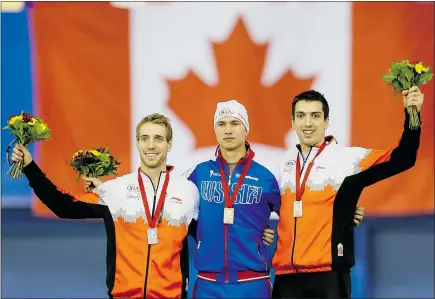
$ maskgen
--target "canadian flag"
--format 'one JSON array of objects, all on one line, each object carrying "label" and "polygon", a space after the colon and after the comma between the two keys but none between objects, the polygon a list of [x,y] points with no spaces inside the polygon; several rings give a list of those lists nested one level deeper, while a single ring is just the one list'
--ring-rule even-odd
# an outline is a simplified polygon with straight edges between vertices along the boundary
[{"label": "canadian flag", "polygon": [[[257,159],[275,172],[284,151],[298,143],[297,137],[291,127],[291,101],[296,94],[308,89],[316,89],[324,94],[330,105],[330,126],[327,133],[334,135],[340,144],[382,149],[396,147],[403,128],[403,106],[400,96],[392,101],[392,90],[381,79],[393,60],[423,61],[425,65],[434,66],[434,3],[403,2],[395,3],[326,2],[322,3],[240,3],[221,2],[184,3],[88,2],[44,3],[35,2],[31,10],[35,56],[37,115],[47,121],[52,130],[52,140],[38,145],[37,161],[50,178],[60,187],[76,193],[83,193],[83,185],[77,182],[73,170],[65,163],[76,150],[98,146],[108,146],[123,163],[118,173],[123,174],[137,168],[140,162],[135,145],[135,127],[142,117],[155,112],[163,113],[171,118],[174,129],[174,144],[168,162],[182,172],[196,162],[213,156],[216,143],[213,128],[213,117],[217,102],[234,99],[244,104],[249,112],[251,131],[247,138],[256,152]],[[434,86],[433,81],[422,88],[426,99],[422,114],[423,129],[417,165],[411,170],[366,189],[359,204],[371,215],[400,215],[433,213],[434,209],[434,151],[433,108]],[[36,199],[32,208],[39,215],[49,215],[45,207]]]}]

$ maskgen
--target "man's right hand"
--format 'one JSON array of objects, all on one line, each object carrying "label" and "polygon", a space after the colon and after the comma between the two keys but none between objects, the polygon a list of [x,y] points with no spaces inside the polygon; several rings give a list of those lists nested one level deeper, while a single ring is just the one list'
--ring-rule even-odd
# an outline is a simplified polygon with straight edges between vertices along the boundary
[{"label": "man's right hand", "polygon": [[82,176],[82,178],[84,181],[84,186],[86,190],[89,190],[97,187],[103,183],[104,182],[97,178],[85,177],[87,176]]},{"label": "man's right hand", "polygon": [[11,160],[14,162],[18,162],[22,161],[24,162],[23,165],[25,167],[33,161],[32,157],[30,153],[27,149],[26,147],[21,144],[16,144],[13,149],[11,157]]}]

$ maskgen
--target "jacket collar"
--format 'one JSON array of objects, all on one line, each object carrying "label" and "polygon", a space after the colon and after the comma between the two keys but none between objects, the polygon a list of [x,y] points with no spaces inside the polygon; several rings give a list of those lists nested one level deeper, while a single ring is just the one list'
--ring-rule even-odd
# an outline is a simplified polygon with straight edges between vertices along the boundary
[{"label": "jacket collar", "polygon": [[[327,146],[334,142],[337,143],[336,138],[331,135],[325,137],[326,145]],[[297,144],[296,146],[298,150],[298,151],[302,152],[300,144]],[[313,148],[315,148],[319,149],[321,145],[317,146],[318,145],[314,145]]]},{"label": "jacket collar", "polygon": [[[240,162],[245,162],[250,156],[254,156],[254,154],[255,154],[250,145],[248,142],[245,142],[246,151],[246,155],[241,159],[242,161]],[[217,146],[215,153],[215,156],[219,158],[223,161],[226,162],[226,161],[222,155],[221,153],[220,146]]]}]

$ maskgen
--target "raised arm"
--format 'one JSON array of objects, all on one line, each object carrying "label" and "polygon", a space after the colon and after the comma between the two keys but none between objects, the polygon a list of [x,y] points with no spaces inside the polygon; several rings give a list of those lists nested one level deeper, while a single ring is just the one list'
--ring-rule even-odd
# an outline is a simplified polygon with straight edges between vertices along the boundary
[{"label": "raised arm", "polygon": [[50,181],[35,162],[34,162],[30,153],[23,145],[15,145],[11,159],[14,161],[24,160],[24,167],[23,171],[29,182],[30,187],[33,189],[36,195],[54,214],[60,218],[76,219],[95,218],[102,218],[104,214],[108,209],[95,193],[88,192],[81,196],[76,197],[64,191],[62,191],[54,184]]},{"label": "raised arm", "polygon": [[[372,165],[357,175],[359,181],[362,185],[362,187],[366,187],[382,180],[393,176],[409,169],[415,165],[420,142],[421,128],[412,130],[409,128],[410,116],[405,109],[405,116],[404,129],[398,146],[395,148],[389,151],[388,156],[383,159],[378,159],[372,163]],[[419,91],[417,87],[413,87],[404,97],[404,104],[406,108],[413,106],[420,112],[424,99],[423,94]],[[417,115],[420,119],[420,114]]]}]

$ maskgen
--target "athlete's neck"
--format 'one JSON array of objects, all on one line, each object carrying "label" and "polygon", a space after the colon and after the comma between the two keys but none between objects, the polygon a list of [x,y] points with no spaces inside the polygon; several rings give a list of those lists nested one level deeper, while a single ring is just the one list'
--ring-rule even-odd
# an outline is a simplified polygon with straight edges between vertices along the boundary
[{"label": "athlete's neck", "polygon": [[145,164],[141,163],[141,171],[150,178],[155,190],[158,186],[158,184],[161,172],[166,171],[166,163],[162,163],[162,164],[155,168],[151,168],[146,166]]},{"label": "athlete's neck", "polygon": [[323,139],[313,145],[305,144],[302,143],[300,144],[302,153],[306,153],[310,152],[311,148],[311,147],[316,146],[318,147],[322,145],[322,144],[325,140],[325,138],[323,138]]},{"label": "athlete's neck", "polygon": [[223,158],[224,158],[227,163],[236,163],[242,158],[246,155],[247,151],[246,152],[246,147],[245,142],[238,147],[234,149],[230,150],[225,149],[221,147],[220,150]]}]

